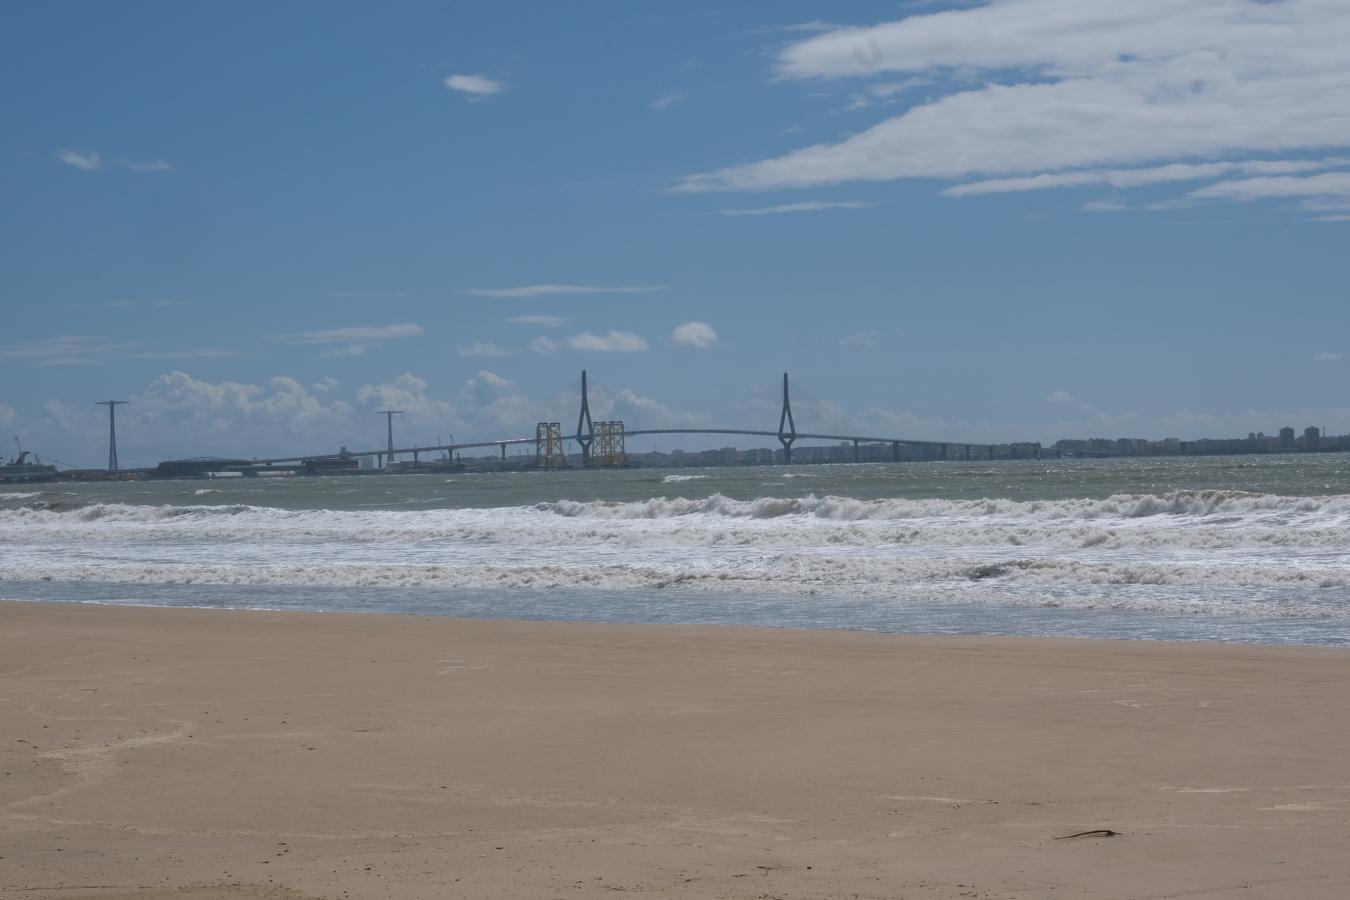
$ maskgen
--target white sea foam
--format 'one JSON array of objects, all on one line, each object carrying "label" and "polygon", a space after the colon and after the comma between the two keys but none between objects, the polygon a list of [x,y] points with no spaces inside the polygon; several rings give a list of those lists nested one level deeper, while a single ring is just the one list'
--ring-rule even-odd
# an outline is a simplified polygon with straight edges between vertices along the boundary
[{"label": "white sea foam", "polygon": [[703,475],[679,474],[670,474],[665,476],[661,479],[662,483],[680,483],[705,479],[709,476]]},{"label": "white sea foam", "polygon": [[358,586],[656,591],[671,587],[726,594],[767,592],[831,602],[982,601],[1077,607],[1105,606],[1180,612],[1240,612],[1257,615],[1350,617],[1350,496],[1290,497],[1229,491],[1187,491],[1164,494],[1046,501],[907,499],[863,500],[849,497],[655,498],[637,502],[563,501],[496,509],[298,510],[240,504],[152,506],[40,502],[0,509],[0,581]]}]

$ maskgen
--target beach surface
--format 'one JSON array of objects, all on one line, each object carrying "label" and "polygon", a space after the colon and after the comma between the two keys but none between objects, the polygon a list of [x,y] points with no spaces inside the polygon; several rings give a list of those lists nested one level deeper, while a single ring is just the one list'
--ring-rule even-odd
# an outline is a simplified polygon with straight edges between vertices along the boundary
[{"label": "beach surface", "polygon": [[599,625],[393,616],[136,608],[72,604],[0,603],[0,896],[19,898],[534,898],[620,896],[766,898],[1345,898],[1350,890],[1350,653],[1318,648],[1008,638],[905,636],[713,627]]}]

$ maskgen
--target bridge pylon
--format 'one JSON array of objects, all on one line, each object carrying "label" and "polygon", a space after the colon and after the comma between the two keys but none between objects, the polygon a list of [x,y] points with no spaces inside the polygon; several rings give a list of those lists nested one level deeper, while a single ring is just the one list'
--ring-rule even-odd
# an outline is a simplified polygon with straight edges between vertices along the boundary
[{"label": "bridge pylon", "polygon": [[588,401],[587,376],[586,370],[582,370],[581,377],[581,403],[575,439],[581,450],[583,466],[589,467],[591,460],[591,448],[595,435],[595,428],[591,418]]},{"label": "bridge pylon", "polygon": [[115,406],[128,404],[130,401],[110,400],[108,401],[96,401],[94,405],[106,405],[109,409],[109,450],[107,471],[114,472],[119,471],[119,466],[116,445],[115,416]]},{"label": "bridge pylon", "polygon": [[792,445],[796,438],[796,431],[790,404],[788,372],[783,374],[783,394],[782,407],[778,429],[778,438],[784,447],[784,463],[791,463],[791,455]]}]

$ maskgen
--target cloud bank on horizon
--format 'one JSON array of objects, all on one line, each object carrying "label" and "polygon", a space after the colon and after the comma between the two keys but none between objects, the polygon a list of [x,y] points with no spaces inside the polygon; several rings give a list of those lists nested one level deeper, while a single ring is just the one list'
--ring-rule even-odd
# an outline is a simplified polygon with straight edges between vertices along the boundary
[{"label": "cloud bank on horizon", "polygon": [[[904,111],[841,141],[817,144],[749,163],[685,176],[674,189],[681,192],[798,190],[856,182],[922,178],[967,181],[945,191],[952,196],[1102,184],[1123,189],[1173,181],[1210,180],[1212,185],[1177,197],[1180,202],[1226,199],[1292,198],[1317,218],[1350,215],[1350,191],[1344,172],[1335,178],[1307,174],[1348,165],[1325,151],[1350,147],[1350,88],[1350,4],[1328,0],[1187,0],[1135,0],[995,0],[976,7],[921,14],[869,27],[835,28],[789,44],[776,54],[773,73],[781,80],[809,85],[862,83],[861,96],[876,98],[922,85],[925,98]],[[1301,154],[1308,159],[1252,159]]]}]

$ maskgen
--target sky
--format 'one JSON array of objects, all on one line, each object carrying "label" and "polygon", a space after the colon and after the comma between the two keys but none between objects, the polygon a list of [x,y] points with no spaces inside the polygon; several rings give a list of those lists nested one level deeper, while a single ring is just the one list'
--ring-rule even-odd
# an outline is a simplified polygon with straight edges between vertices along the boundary
[{"label": "sky", "polygon": [[1350,5],[1341,0],[995,0],[985,3],[371,3],[105,4],[17,1],[0,10],[0,434],[67,466],[101,466],[107,456],[105,399],[118,399],[119,455],[124,467],[197,454],[262,456],[382,446],[385,407],[406,410],[395,424],[399,444],[530,436],[541,419],[575,427],[581,369],[589,370],[592,414],[638,427],[777,428],[782,372],[791,372],[797,428],[957,441],[1234,436],[1313,424],[1350,432]]}]

